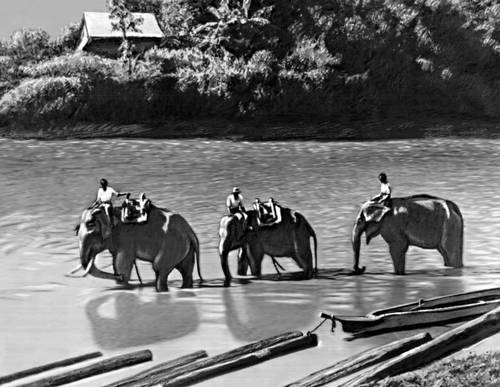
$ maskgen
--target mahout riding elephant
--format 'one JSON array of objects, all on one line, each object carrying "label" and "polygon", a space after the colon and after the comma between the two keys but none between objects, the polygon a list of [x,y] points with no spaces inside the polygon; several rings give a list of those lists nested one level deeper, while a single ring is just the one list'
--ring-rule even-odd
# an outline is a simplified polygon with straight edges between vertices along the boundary
[{"label": "mahout riding elephant", "polygon": [[232,278],[228,263],[228,255],[231,250],[241,249],[238,264],[238,275],[245,275],[249,263],[252,275],[260,278],[262,260],[265,254],[275,257],[292,257],[299,267],[303,269],[305,278],[312,278],[314,273],[310,240],[311,236],[314,242],[315,266],[317,268],[317,239],[313,228],[302,214],[286,208],[281,208],[282,220],[278,223],[271,226],[258,226],[257,217],[259,213],[255,210],[246,211],[247,220],[241,214],[227,215],[221,219],[219,229],[219,251],[222,267],[225,277],[224,285],[229,286]]},{"label": "mahout riding elephant", "polygon": [[388,244],[394,268],[395,274],[401,275],[405,273],[405,255],[410,245],[416,246],[427,249],[437,249],[443,257],[444,265],[459,268],[463,266],[463,231],[464,225],[463,218],[458,206],[452,201],[424,194],[398,198],[392,198],[390,208],[373,202],[367,202],[362,205],[352,232],[352,243],[354,255],[354,274],[363,274],[365,267],[359,268],[360,242],[362,234],[366,233],[366,243],[369,244],[370,240],[380,234]]},{"label": "mahout riding elephant", "polygon": [[[199,260],[199,241],[194,231],[185,219],[179,214],[155,206],[150,203],[148,221],[142,224],[130,224],[122,223],[120,215],[120,209],[114,209],[113,213],[115,226],[111,228],[109,219],[102,207],[94,206],[83,211],[79,224],[76,229],[79,242],[81,266],[86,269],[84,276],[88,273],[96,277],[107,279],[113,279],[122,284],[128,284],[135,259],[139,259],[151,262],[156,276],[155,286],[158,292],[168,290],[167,280],[170,272],[175,268],[181,273],[183,280],[182,287],[187,288],[193,285],[192,273],[196,259],[199,278],[203,281],[200,273]],[[108,248],[113,258],[114,274],[103,272],[94,265],[96,255]]]}]

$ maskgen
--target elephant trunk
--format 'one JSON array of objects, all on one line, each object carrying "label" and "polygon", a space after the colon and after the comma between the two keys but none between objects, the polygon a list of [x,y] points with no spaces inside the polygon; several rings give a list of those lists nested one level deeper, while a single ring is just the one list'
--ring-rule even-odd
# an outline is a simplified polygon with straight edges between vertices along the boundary
[{"label": "elephant trunk", "polygon": [[104,248],[96,250],[91,244],[92,241],[88,239],[84,239],[80,249],[80,258],[81,264],[85,271],[83,276],[89,274],[97,278],[106,279],[119,280],[120,276],[102,271],[95,266],[95,260],[98,253],[104,250]]},{"label": "elephant trunk", "polygon": [[364,230],[363,226],[359,224],[356,224],[353,229],[352,234],[352,243],[354,258],[354,262],[353,273],[356,274],[361,274],[365,271],[365,267],[361,268],[359,266],[360,248],[361,236]]}]

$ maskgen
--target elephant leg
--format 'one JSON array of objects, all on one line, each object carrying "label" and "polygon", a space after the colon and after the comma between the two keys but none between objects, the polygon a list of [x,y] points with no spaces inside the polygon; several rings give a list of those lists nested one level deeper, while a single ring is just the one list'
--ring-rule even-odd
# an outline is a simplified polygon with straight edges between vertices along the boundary
[{"label": "elephant leg", "polygon": [[395,274],[400,275],[405,275],[405,265],[406,253],[408,249],[409,245],[407,241],[400,241],[398,242],[393,242],[389,245],[391,257],[392,258]]},{"label": "elephant leg", "polygon": [[182,288],[193,288],[193,271],[195,263],[195,249],[191,246],[188,253],[184,259],[175,267],[181,274],[183,279]]},{"label": "elephant leg", "polygon": [[[295,253],[293,257],[299,267],[303,269],[304,273],[304,277],[308,279],[312,278],[313,274],[313,264],[312,266],[313,259],[310,244],[308,231],[304,228],[305,229],[294,230],[293,238]],[[302,235],[307,235],[307,238],[299,237]]]},{"label": "elephant leg", "polygon": [[246,252],[249,262],[252,275],[253,275],[259,278],[261,277],[261,270],[262,260],[264,256],[264,252],[262,246],[257,243],[251,244],[249,243],[246,248]]},{"label": "elephant leg", "polygon": [[463,267],[463,263],[462,250],[463,246],[462,225],[462,220],[457,216],[459,215],[452,214],[450,219],[444,227],[443,234],[438,246],[438,250],[444,258],[444,266],[459,268]]},{"label": "elephant leg", "polygon": [[245,248],[241,248],[238,252],[238,269],[237,271],[238,275],[243,276],[247,275],[249,264],[248,259]]},{"label": "elephant leg", "polygon": [[160,292],[168,291],[168,277],[170,273],[174,268],[176,264],[172,265],[168,264],[170,257],[158,256],[155,260],[153,264],[153,269],[156,275],[156,280],[155,282],[157,291]]},{"label": "elephant leg", "polygon": [[130,280],[131,274],[135,259],[134,253],[129,249],[124,249],[118,251],[114,256],[113,263],[115,275],[118,275],[119,278],[117,282],[124,285],[127,285],[129,280]]},{"label": "elephant leg", "polygon": [[164,292],[168,291],[168,285],[167,281],[168,277],[168,274],[162,273],[158,270],[154,268],[156,278],[155,281],[155,287],[157,292]]}]

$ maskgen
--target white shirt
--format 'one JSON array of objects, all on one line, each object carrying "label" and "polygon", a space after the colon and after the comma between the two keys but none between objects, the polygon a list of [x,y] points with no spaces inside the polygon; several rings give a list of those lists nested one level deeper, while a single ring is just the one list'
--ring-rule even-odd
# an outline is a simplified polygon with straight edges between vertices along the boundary
[{"label": "white shirt", "polygon": [[381,183],[381,194],[388,195],[392,194],[391,193],[391,188],[389,183]]},{"label": "white shirt", "polygon": [[226,206],[229,208],[233,209],[234,208],[238,208],[241,204],[242,206],[243,196],[240,194],[238,194],[236,199],[234,196],[234,194],[230,194],[227,198],[226,202]]},{"label": "white shirt", "polygon": [[99,189],[97,195],[97,200],[99,200],[102,202],[110,202],[112,198],[113,195],[117,196],[118,194],[112,187],[108,186],[107,187],[106,191],[104,191],[102,187],[100,188]]}]

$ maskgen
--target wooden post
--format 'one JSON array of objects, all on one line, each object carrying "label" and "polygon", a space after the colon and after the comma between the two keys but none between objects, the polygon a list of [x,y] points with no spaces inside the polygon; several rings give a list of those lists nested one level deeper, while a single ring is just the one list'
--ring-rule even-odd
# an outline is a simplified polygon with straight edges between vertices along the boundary
[{"label": "wooden post", "polygon": [[163,379],[158,381],[164,387],[175,387],[191,385],[206,379],[237,370],[242,368],[251,366],[278,356],[284,355],[295,351],[315,346],[319,343],[316,334],[311,334],[305,336],[293,339],[247,354],[235,357],[226,361],[215,364],[214,365],[183,374],[174,378]]},{"label": "wooden post", "polygon": [[205,351],[199,351],[191,353],[185,356],[180,357],[170,361],[159,364],[151,368],[141,372],[128,378],[120,380],[114,383],[110,384],[104,387],[123,387],[128,386],[143,379],[151,378],[160,374],[165,373],[179,367],[183,366],[201,358],[205,358],[209,356]]},{"label": "wooden post", "polygon": [[264,349],[273,345],[289,340],[303,336],[303,333],[299,331],[293,331],[277,335],[266,339],[251,343],[227,352],[206,359],[202,359],[190,364],[150,377],[145,378],[127,385],[127,387],[144,387],[154,385],[159,383],[159,381],[170,380],[184,374],[193,372],[200,369],[212,366],[243,355]]},{"label": "wooden post", "polygon": [[79,356],[66,359],[24,370],[11,374],[0,377],[0,384],[6,383],[40,373],[56,368],[67,366],[102,356],[102,352],[93,352]]},{"label": "wooden post", "polygon": [[148,350],[145,350],[117,356],[107,359],[98,362],[81,368],[65,372],[58,375],[51,376],[29,383],[23,385],[20,387],[34,387],[57,386],[73,382],[85,378],[112,371],[114,370],[152,360],[152,353]]},{"label": "wooden post", "polygon": [[358,386],[363,384],[372,383],[387,377],[393,376],[419,368],[484,339],[485,338],[500,331],[500,306],[482,316],[457,327],[416,348],[402,354],[395,358],[384,363],[363,375],[348,382],[345,386]]},{"label": "wooden post", "polygon": [[288,387],[312,387],[321,386],[344,377],[381,362],[390,359],[431,340],[432,338],[429,333],[422,333],[403,339],[394,341],[390,343],[359,353],[322,370],[315,372],[299,380],[286,386]]}]

